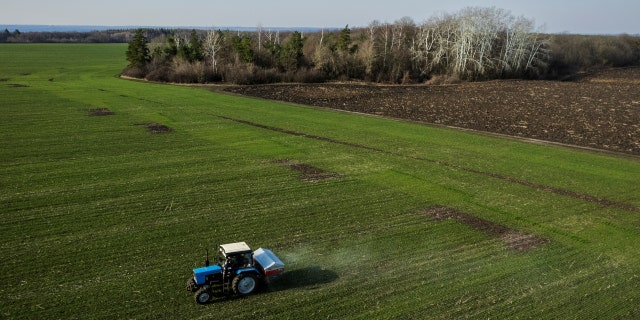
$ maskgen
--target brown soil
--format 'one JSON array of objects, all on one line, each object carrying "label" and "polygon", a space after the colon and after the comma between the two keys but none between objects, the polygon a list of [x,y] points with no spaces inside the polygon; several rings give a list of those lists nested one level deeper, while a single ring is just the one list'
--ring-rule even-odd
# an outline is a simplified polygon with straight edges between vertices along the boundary
[{"label": "brown soil", "polygon": [[631,154],[640,155],[640,68],[613,69],[586,76],[575,82],[507,80],[440,85],[394,86],[362,84],[287,84],[227,87],[225,91],[245,95],[315,106],[331,108],[469,129]]},{"label": "brown soil", "polygon": [[116,114],[108,108],[99,108],[97,109],[91,109],[87,112],[89,112],[89,116],[108,116]]},{"label": "brown soil", "polygon": [[157,134],[172,133],[173,129],[164,125],[156,123],[145,123],[141,124],[134,124],[139,126],[143,126],[147,128],[149,133],[152,134]]},{"label": "brown soil", "polygon": [[499,239],[511,249],[521,252],[525,252],[538,247],[549,242],[549,240],[538,236],[521,232],[496,223],[473,216],[456,210],[451,208],[443,207],[433,207],[422,211],[427,215],[438,221],[453,219],[465,224],[475,229],[486,233],[494,237]]},{"label": "brown soil", "polygon": [[287,159],[280,159],[274,161],[274,163],[286,166],[300,174],[299,180],[307,182],[318,182],[334,178],[338,178],[342,177],[342,175],[324,170],[325,169],[318,168],[308,164],[300,163]]}]

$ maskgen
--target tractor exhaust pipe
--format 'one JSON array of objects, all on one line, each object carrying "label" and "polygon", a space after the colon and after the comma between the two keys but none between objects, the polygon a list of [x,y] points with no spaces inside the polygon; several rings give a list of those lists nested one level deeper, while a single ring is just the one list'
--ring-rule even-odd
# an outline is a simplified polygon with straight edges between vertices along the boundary
[{"label": "tractor exhaust pipe", "polygon": [[210,264],[209,257],[208,249],[206,249],[206,256],[205,265],[207,268]]}]

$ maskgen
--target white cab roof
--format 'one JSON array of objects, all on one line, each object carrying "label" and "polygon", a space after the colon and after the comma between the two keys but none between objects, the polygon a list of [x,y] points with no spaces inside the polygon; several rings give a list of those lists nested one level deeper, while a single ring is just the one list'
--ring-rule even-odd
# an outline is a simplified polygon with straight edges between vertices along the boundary
[{"label": "white cab roof", "polygon": [[244,242],[239,242],[235,243],[232,243],[220,245],[221,250],[225,253],[227,254],[234,253],[251,251],[250,247]]}]

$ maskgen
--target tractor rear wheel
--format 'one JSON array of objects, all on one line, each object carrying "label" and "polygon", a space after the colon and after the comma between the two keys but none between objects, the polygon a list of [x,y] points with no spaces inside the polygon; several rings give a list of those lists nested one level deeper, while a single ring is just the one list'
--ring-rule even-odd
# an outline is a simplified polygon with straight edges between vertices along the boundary
[{"label": "tractor rear wheel", "polygon": [[205,304],[209,302],[212,296],[210,291],[206,288],[201,288],[196,291],[196,292],[194,296],[195,297],[195,301],[199,304]]},{"label": "tractor rear wheel", "polygon": [[233,290],[235,294],[245,295],[249,295],[255,292],[256,288],[258,287],[258,283],[255,274],[240,274],[233,279],[232,286]]}]

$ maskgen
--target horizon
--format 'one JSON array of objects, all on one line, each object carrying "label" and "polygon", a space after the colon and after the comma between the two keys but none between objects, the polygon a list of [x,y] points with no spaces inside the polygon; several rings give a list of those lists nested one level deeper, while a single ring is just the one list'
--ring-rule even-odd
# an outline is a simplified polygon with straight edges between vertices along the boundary
[{"label": "horizon", "polygon": [[[0,24],[0,30],[7,29],[12,32],[16,30],[27,33],[32,32],[91,32],[96,31],[119,30],[150,29],[159,29],[182,30],[188,29],[205,30],[237,30],[244,31],[257,30],[258,26],[213,26],[209,27],[203,26],[173,26],[151,25],[60,25],[38,24]],[[264,29],[271,30],[289,31],[304,30],[338,30],[345,27],[328,27],[324,28],[312,27],[278,26],[276,27],[264,27]]]},{"label": "horizon", "polygon": [[418,0],[394,0],[393,5],[357,0],[348,2],[337,0],[326,0],[321,3],[300,3],[294,0],[282,0],[276,4],[253,0],[246,0],[242,5],[226,2],[218,3],[208,0],[188,0],[179,3],[161,0],[154,1],[144,0],[137,1],[113,0],[106,2],[91,0],[69,0],[62,3],[53,3],[47,0],[24,0],[5,4],[0,12],[0,21],[4,25],[85,26],[160,26],[170,28],[193,26],[204,29],[208,26],[226,26],[245,28],[261,26],[265,28],[276,28],[281,25],[287,28],[343,28],[346,24],[353,28],[364,27],[374,21],[393,22],[407,16],[419,24],[442,13],[453,14],[467,7],[493,7],[507,11],[516,17],[522,16],[535,22],[536,28],[545,33],[600,34],[640,34],[640,20],[635,16],[640,10],[640,2],[633,0],[611,0],[607,1],[585,0],[568,0],[561,2],[554,0],[527,1],[501,0],[479,0],[475,1],[453,0],[442,2]]},{"label": "horizon", "polygon": [[[247,32],[255,32],[260,26],[186,26],[140,25],[77,25],[71,24],[67,25],[63,24],[0,24],[0,31],[5,29],[11,32],[17,30],[23,33],[40,32],[97,32],[113,30],[156,29],[183,30],[195,29],[196,30],[225,30]],[[265,30],[284,31],[302,31],[306,32],[333,31],[341,29],[345,27],[308,27],[286,26],[272,26],[266,27],[262,26]],[[627,35],[640,37],[640,32],[632,33],[582,33],[560,32],[540,32],[547,34],[562,34],[615,36],[622,35]],[[361,26],[349,27],[352,28],[362,28]]]}]

